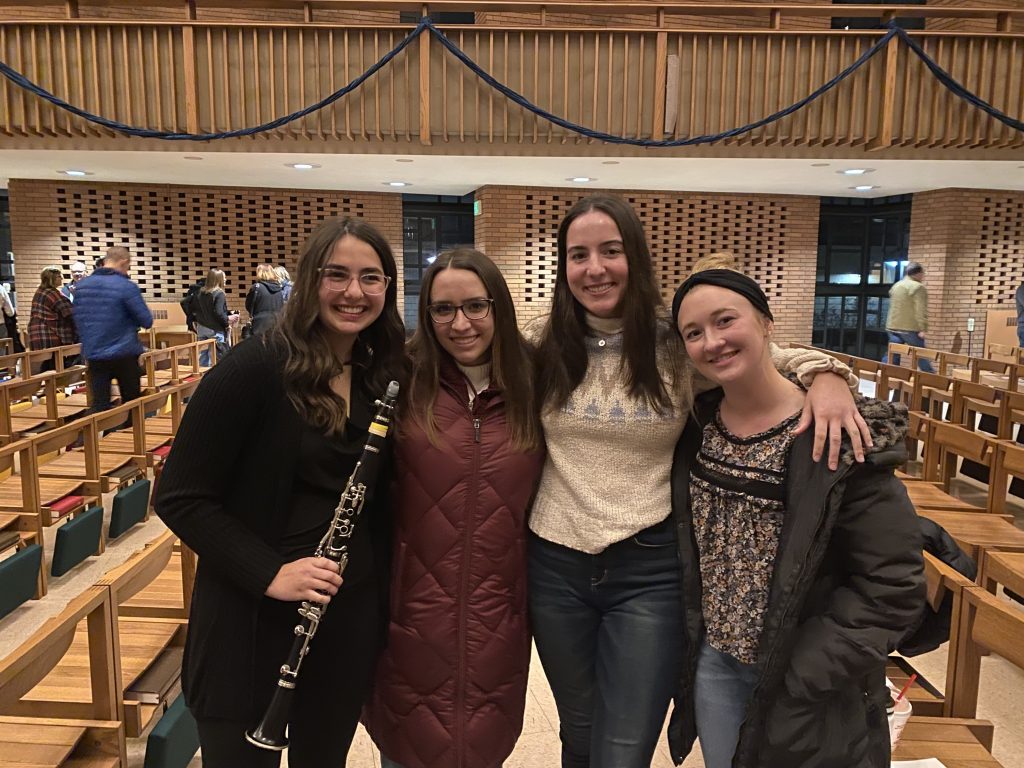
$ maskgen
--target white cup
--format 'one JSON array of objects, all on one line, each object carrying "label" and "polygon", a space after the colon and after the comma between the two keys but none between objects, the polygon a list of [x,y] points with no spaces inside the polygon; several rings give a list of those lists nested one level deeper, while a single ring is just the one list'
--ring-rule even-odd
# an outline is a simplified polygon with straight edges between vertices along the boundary
[{"label": "white cup", "polygon": [[894,711],[888,715],[889,730],[891,749],[894,751],[898,745],[903,731],[912,713],[912,707],[910,701],[905,697],[897,703]]}]

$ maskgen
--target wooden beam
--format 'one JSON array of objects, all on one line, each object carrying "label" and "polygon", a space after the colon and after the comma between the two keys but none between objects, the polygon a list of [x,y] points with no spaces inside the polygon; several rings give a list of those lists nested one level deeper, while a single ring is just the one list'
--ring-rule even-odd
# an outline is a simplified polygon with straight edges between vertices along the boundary
[{"label": "wooden beam", "polygon": [[[430,106],[430,47],[432,34],[428,31],[422,31],[419,36],[418,42],[419,48],[419,78],[420,86],[419,90],[420,108],[420,138],[421,144],[428,146],[432,144],[430,118],[431,113]],[[428,6],[424,4],[421,10],[421,17],[426,17],[429,13]]]},{"label": "wooden beam", "polygon": [[881,108],[879,120],[878,135],[869,143],[867,149],[871,151],[891,147],[895,106],[898,58],[900,43],[898,37],[892,37],[887,44],[883,92],[881,99]]},{"label": "wooden beam", "polygon": [[655,61],[655,77],[654,81],[652,129],[652,140],[660,140],[664,138],[667,78],[667,42],[668,36],[667,32],[658,32],[656,36]]},{"label": "wooden beam", "polygon": [[198,133],[198,109],[194,28],[190,26],[183,26],[182,31],[183,55],[183,75],[185,94],[185,112],[187,133]]}]

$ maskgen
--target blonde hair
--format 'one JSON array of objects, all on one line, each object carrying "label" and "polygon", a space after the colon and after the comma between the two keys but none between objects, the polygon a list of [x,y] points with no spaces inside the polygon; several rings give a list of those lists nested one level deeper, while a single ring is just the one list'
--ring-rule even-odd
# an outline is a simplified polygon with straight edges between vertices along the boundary
[{"label": "blonde hair", "polygon": [[279,282],[284,283],[291,280],[290,274],[286,268],[282,265],[274,268],[275,273]]},{"label": "blonde hair", "polygon": [[270,264],[265,263],[258,266],[256,272],[256,281],[273,282],[280,282],[274,266]]},{"label": "blonde hair", "polygon": [[690,272],[690,275],[713,269],[726,269],[742,273],[743,271],[738,265],[734,254],[730,251],[717,251],[700,258],[695,262]]},{"label": "blonde hair", "polygon": [[225,283],[225,274],[222,270],[211,268],[207,274],[204,284],[201,291],[205,293],[211,293],[218,290],[223,292]]},{"label": "blonde hair", "polygon": [[63,274],[60,267],[51,265],[43,268],[40,274],[40,289],[48,288],[59,289],[63,283]]}]

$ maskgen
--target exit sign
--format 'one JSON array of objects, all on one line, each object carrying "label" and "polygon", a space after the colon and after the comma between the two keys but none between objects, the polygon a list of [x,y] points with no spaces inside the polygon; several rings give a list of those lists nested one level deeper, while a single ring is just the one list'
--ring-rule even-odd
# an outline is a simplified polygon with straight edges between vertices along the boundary
[{"label": "exit sign", "polygon": [[474,200],[473,207],[473,212],[474,216],[480,215],[482,211],[482,204],[480,200]]}]

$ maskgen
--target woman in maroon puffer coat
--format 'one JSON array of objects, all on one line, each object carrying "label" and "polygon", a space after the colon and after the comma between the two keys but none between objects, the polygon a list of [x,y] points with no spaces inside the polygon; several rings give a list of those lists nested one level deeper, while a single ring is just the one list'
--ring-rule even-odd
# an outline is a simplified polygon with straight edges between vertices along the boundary
[{"label": "woman in maroon puffer coat", "polygon": [[388,641],[363,720],[382,754],[384,768],[498,768],[512,751],[522,727],[531,650],[526,595],[526,515],[542,466],[543,452],[534,399],[529,349],[518,331],[512,299],[500,271],[486,255],[468,248],[442,254],[424,275],[418,329],[410,348],[414,368],[397,430],[394,511],[395,542]]}]

